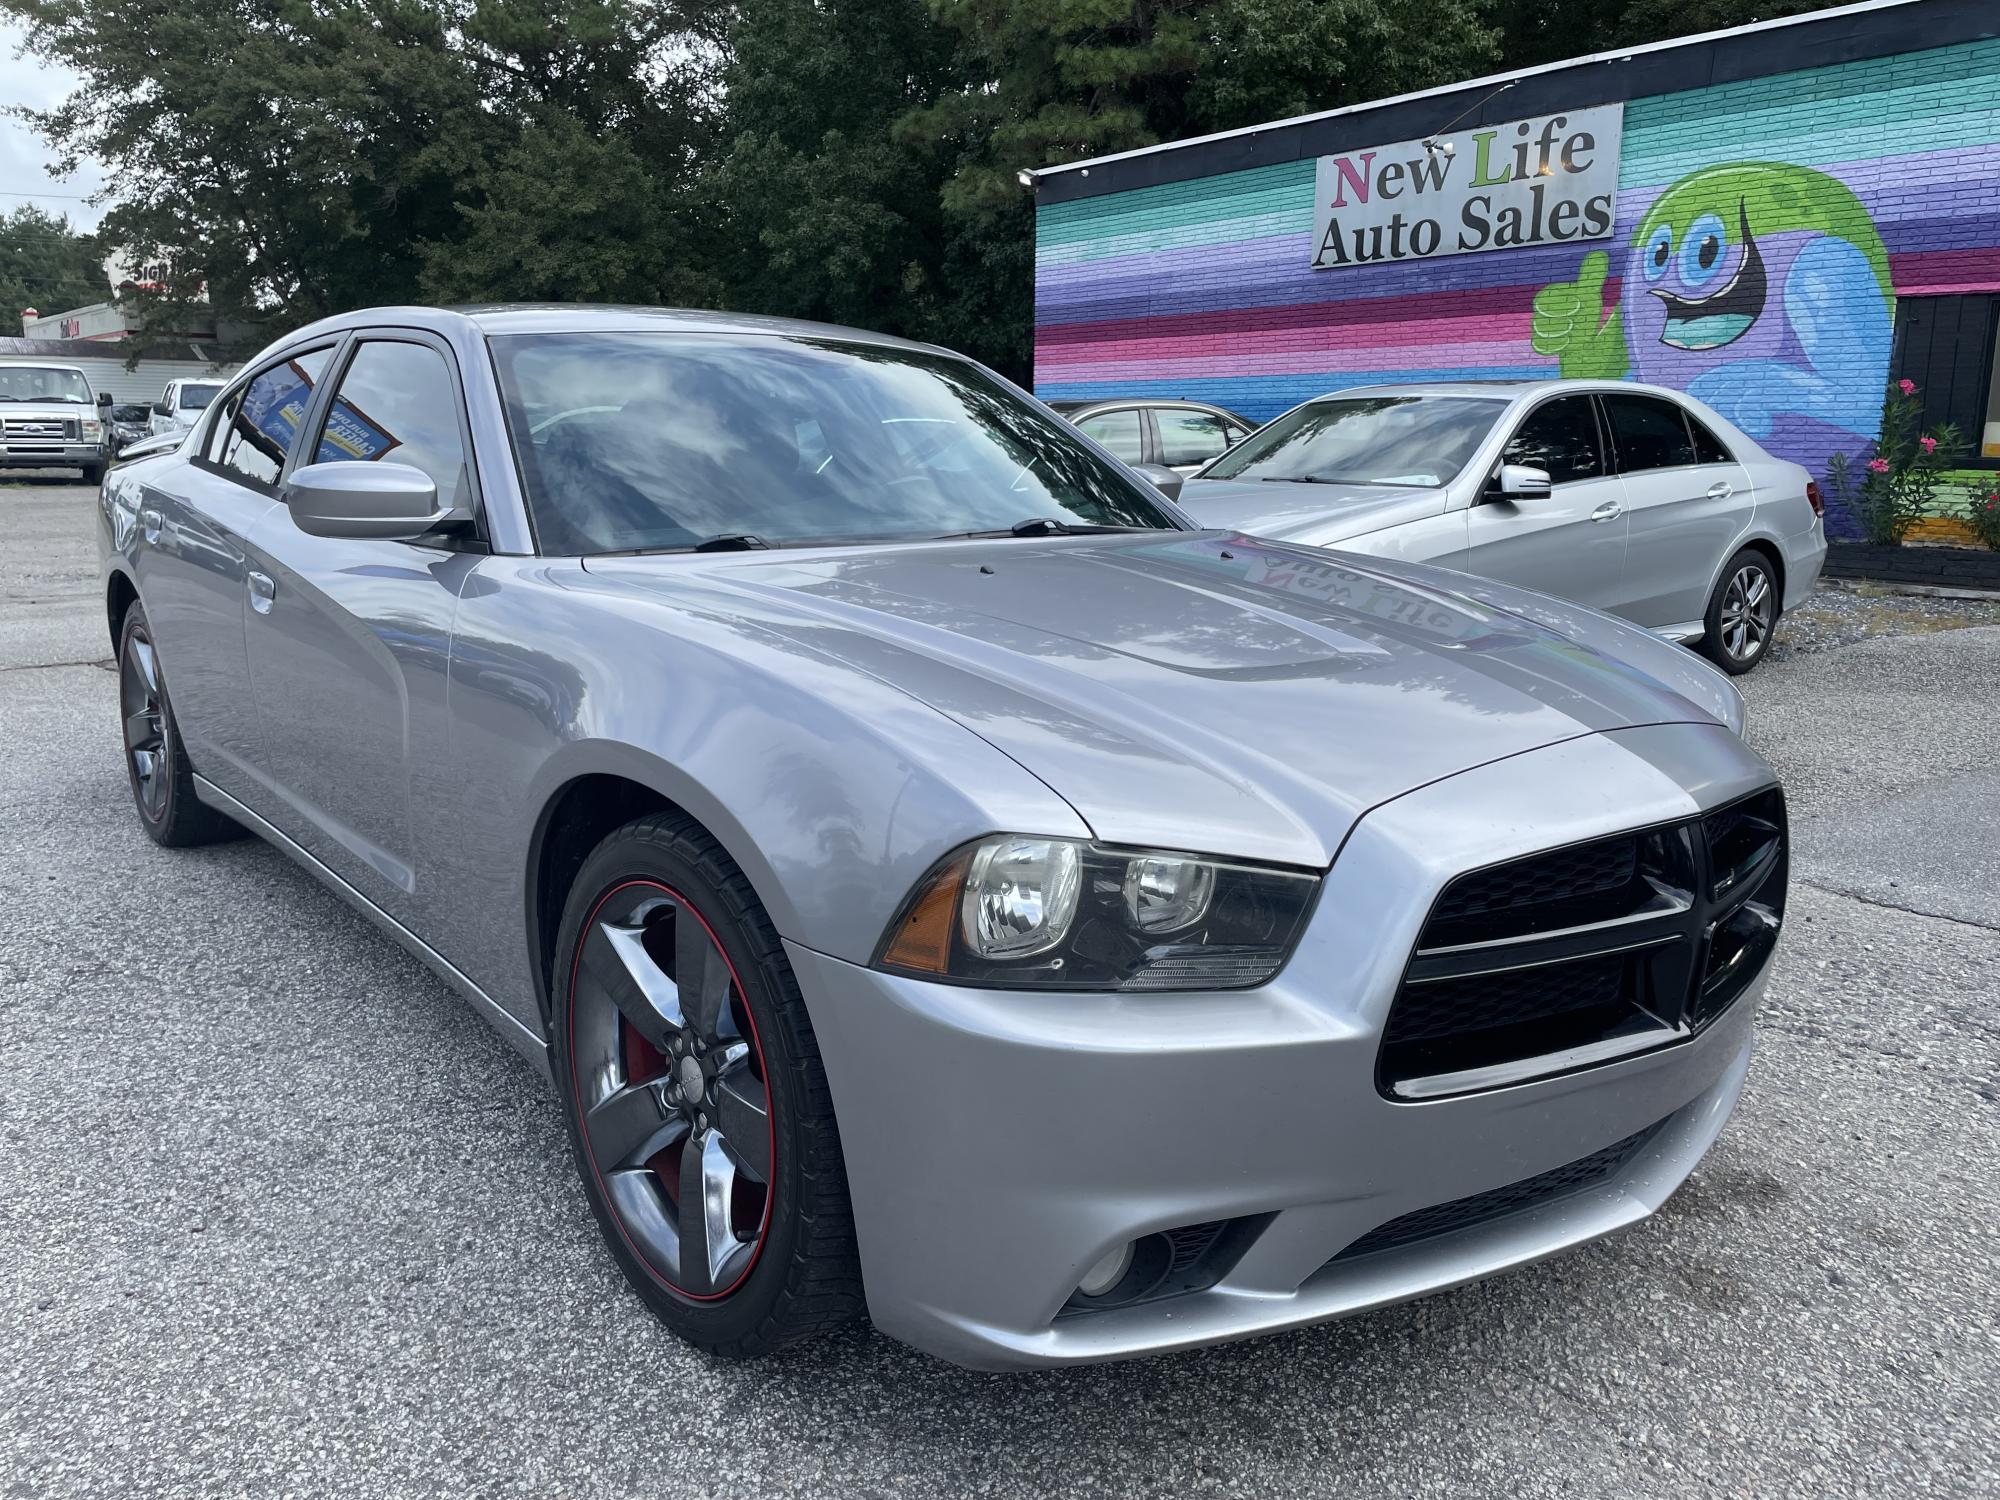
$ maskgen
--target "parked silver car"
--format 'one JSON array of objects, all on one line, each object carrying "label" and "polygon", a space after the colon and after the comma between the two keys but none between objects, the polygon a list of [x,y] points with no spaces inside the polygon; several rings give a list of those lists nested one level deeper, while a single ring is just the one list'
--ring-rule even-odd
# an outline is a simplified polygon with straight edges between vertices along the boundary
[{"label": "parked silver car", "polygon": [[708,1350],[755,1355],[866,1310],[885,1332],[973,1366],[1049,1366],[1197,1346],[1369,1309],[1535,1259],[1646,1217],[1691,1172],[1736,1103],[1786,898],[1785,813],[1772,770],[1741,741],[1741,699],[1722,674],[1655,636],[1562,602],[1464,575],[1197,530],[1129,470],[997,376],[948,352],[819,325],[629,309],[356,312],[302,329],[245,368],[183,445],[115,468],[102,490],[100,541],[131,788],[144,831],[171,846],[252,830],[275,843],[440,973],[557,1085],[582,1182],[613,1260],[660,1318]]},{"label": "parked silver car", "polygon": [[1186,477],[1250,435],[1256,424],[1224,408],[1196,401],[1149,398],[1124,399],[1054,400],[1047,404],[1129,465],[1165,469]]},{"label": "parked silver car", "polygon": [[1695,644],[1732,674],[1750,670],[1765,656],[1781,613],[1808,596],[1826,558],[1822,497],[1804,467],[1772,457],[1711,408],[1671,390],[1628,383],[1572,381],[1365,386],[1309,401],[1280,417],[1193,476],[1178,497],[1201,522],[1277,539],[1438,564],[1550,593],[1616,614],[1674,640]]}]

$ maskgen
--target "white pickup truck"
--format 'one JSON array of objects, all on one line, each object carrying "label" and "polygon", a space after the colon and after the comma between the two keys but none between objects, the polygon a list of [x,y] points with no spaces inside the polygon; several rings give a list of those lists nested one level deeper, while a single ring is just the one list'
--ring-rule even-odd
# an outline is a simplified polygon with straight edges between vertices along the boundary
[{"label": "white pickup truck", "polygon": [[108,392],[95,396],[83,371],[75,366],[20,360],[0,361],[0,468],[76,468],[91,484],[100,481],[110,458],[105,411],[112,401]]}]

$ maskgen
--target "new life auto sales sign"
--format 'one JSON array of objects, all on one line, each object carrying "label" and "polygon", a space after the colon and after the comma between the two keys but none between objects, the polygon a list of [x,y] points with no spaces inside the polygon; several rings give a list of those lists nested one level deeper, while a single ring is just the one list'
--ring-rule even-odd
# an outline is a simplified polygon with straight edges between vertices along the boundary
[{"label": "new life auto sales sign", "polygon": [[1502,124],[1476,126],[1442,136],[1320,157],[1317,163],[1313,268],[1325,269],[1611,237],[1613,233],[1624,106],[1617,104]]}]

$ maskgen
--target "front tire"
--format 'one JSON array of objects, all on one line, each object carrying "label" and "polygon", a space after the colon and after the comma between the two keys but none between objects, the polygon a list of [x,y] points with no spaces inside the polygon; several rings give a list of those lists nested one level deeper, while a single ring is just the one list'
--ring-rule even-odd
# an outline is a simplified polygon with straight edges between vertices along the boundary
[{"label": "front tire", "polygon": [[154,842],[165,847],[191,847],[240,836],[243,830],[225,815],[199,802],[194,787],[192,769],[173,714],[159,660],[142,605],[135,600],[127,609],[119,634],[118,669],[123,740],[128,781],[142,828]]},{"label": "front tire", "polygon": [[1781,598],[1777,573],[1767,554],[1756,548],[1743,548],[1728,560],[1704,616],[1705,630],[1701,652],[1733,676],[1749,672],[1762,660],[1776,632]]},{"label": "front tire", "polygon": [[663,1323],[700,1348],[728,1357],[757,1357],[845,1322],[863,1307],[844,1170],[831,1100],[810,1020],[775,930],[740,871],[707,832],[685,816],[662,813],[614,831],[585,861],[568,899],[558,939],[551,1051],[577,1166],[607,1246],[624,1276]]}]

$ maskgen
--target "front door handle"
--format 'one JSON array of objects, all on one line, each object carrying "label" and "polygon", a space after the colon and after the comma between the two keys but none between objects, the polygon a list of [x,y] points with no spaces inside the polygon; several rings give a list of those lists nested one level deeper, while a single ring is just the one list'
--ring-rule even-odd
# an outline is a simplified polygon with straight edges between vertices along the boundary
[{"label": "front door handle", "polygon": [[1604,502],[1592,511],[1590,518],[1593,522],[1604,522],[1614,520],[1623,514],[1623,506],[1616,500]]},{"label": "front door handle", "polygon": [[259,614],[270,614],[275,597],[275,582],[270,576],[258,571],[252,571],[247,574],[251,608]]},{"label": "front door handle", "polygon": [[1719,481],[1709,487],[1706,493],[1711,500],[1722,500],[1728,498],[1733,492],[1733,487],[1728,481]]}]

